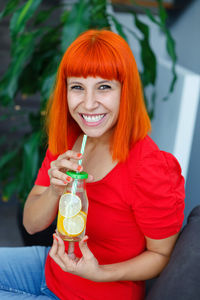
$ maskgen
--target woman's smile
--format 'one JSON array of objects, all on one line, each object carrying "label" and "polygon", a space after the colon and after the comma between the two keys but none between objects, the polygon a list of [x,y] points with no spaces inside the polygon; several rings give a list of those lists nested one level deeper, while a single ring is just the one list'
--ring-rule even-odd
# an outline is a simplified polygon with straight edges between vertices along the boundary
[{"label": "woman's smile", "polygon": [[105,113],[103,114],[83,114],[81,113],[80,115],[82,119],[84,124],[88,126],[97,126],[101,124],[105,119],[106,115]]}]

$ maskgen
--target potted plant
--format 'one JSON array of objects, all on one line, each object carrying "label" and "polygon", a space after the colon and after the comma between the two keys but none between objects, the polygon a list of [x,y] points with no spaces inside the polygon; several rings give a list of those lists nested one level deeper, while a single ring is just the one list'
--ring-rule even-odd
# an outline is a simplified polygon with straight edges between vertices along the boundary
[{"label": "potted plant", "polygon": [[[44,156],[46,148],[46,141],[43,128],[43,122],[46,104],[51,92],[59,63],[63,54],[72,41],[82,32],[91,28],[113,28],[127,40],[126,29],[113,14],[109,13],[107,9],[108,4],[107,0],[81,0],[71,3],[65,3],[57,1],[33,0],[24,1],[16,0],[9,0],[0,15],[0,21],[4,18],[10,16],[11,61],[5,73],[0,81],[0,108],[2,112],[1,122],[8,122],[13,114],[24,122],[24,115],[26,120],[27,131],[16,143],[16,139],[7,139],[3,136],[0,141],[4,150],[0,159],[0,184],[3,201],[8,201],[13,194],[18,198],[22,209],[26,198],[34,183],[36,175]],[[157,61],[149,41],[149,27],[141,21],[136,13],[132,12],[134,22],[143,37],[139,38],[133,28],[131,32],[136,37],[141,48],[141,59],[143,67],[141,74],[144,90],[150,85],[154,86],[156,79],[156,67]],[[175,65],[176,59],[174,42],[166,25],[167,15],[161,0],[157,0],[159,13],[156,18],[149,10],[145,10],[146,15],[163,30],[166,37],[167,50],[172,60],[172,71],[173,77],[169,92],[172,92],[176,80]],[[23,105],[23,99],[26,98],[26,103],[33,95],[37,95],[34,111],[27,110]],[[154,92],[149,100],[145,97],[147,107],[150,117],[153,117],[155,98]],[[44,244],[39,240],[35,240],[31,237],[32,243]],[[51,239],[52,228],[45,231]],[[19,123],[16,129],[16,133],[20,127],[24,125]],[[9,135],[9,128],[5,134]],[[19,104],[15,101],[20,98]]]}]

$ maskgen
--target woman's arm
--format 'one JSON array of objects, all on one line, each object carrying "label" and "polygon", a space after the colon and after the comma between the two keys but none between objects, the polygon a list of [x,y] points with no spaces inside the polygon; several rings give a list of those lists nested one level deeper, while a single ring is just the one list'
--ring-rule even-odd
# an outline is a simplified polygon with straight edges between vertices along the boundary
[{"label": "woman's arm", "polygon": [[138,281],[150,279],[157,276],[161,272],[168,262],[177,238],[178,234],[172,236],[161,240],[157,240],[146,238],[147,250],[136,257],[123,262],[107,265],[99,265],[97,260],[88,247],[86,241],[88,237],[84,237],[82,241],[78,244],[83,255],[81,259],[71,259],[69,255],[65,251],[65,247],[61,238],[55,234],[53,245],[50,251],[50,255],[59,266],[65,271],[96,282],[125,281]]},{"label": "woman's arm", "polygon": [[40,231],[44,230],[46,228],[52,223],[56,216],[57,212],[59,197],[53,190],[51,186],[47,187],[46,187],[35,185],[29,194],[24,207],[23,220],[23,224],[29,234],[33,234]]},{"label": "woman's arm", "polygon": [[172,236],[165,239],[159,240],[151,239],[146,236],[146,245],[147,249],[143,253],[132,259],[119,263],[109,265],[105,265],[101,266],[101,268],[104,274],[105,281],[133,280],[134,281],[146,280],[158,276],[167,264],[173,249],[178,236],[178,233]]}]

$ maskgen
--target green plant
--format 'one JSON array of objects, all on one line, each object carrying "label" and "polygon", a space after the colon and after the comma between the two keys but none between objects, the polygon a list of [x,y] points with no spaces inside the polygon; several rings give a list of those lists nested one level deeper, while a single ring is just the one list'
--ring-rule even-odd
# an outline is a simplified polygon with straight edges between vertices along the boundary
[{"label": "green plant", "polygon": [[[114,27],[117,32],[127,40],[126,30],[125,26],[122,26],[115,16],[107,12],[108,0],[80,0],[71,5],[68,0],[66,5],[53,2],[54,4],[43,10],[42,5],[45,1],[39,0],[9,0],[4,9],[0,14],[0,20],[10,15],[11,61],[8,68],[0,82],[0,108],[6,108],[6,114],[2,115],[1,120],[8,119],[9,115],[14,113],[16,94],[28,97],[39,92],[40,96],[40,100],[37,112],[28,112],[24,109],[14,114],[25,114],[28,118],[28,124],[30,128],[27,134],[20,139],[16,146],[12,141],[5,143],[5,138],[1,138],[0,143],[4,145],[4,153],[0,160],[0,179],[3,199],[7,200],[14,194],[18,196],[23,206],[28,193],[33,185],[36,174],[44,155],[46,143],[42,128],[43,124],[44,112],[45,105],[53,86],[58,65],[64,52],[71,42],[76,38],[78,34],[90,28],[109,28]],[[139,19],[136,13],[132,13],[135,24],[142,36],[141,39],[132,29],[131,32],[138,41],[141,47],[141,57],[143,68],[141,75],[145,93],[145,89],[150,85],[154,86],[156,81],[156,58],[149,41],[149,27]],[[148,10],[146,10],[146,15],[163,30],[166,37],[168,52],[172,60],[172,69],[173,79],[169,92],[172,92],[176,80],[175,65],[176,59],[174,42],[166,25],[166,13],[162,5],[162,0],[157,0],[159,9],[159,13],[157,18]],[[147,107],[150,117],[153,117],[155,98],[155,92],[150,99],[145,98]],[[56,13],[56,17],[52,25],[52,15]]]}]

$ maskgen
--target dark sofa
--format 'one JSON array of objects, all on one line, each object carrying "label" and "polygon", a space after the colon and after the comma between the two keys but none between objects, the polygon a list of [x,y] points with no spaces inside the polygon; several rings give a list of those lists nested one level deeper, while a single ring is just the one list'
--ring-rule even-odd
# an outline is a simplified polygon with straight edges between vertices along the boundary
[{"label": "dark sofa", "polygon": [[181,232],[176,244],[169,262],[167,266],[158,278],[157,278],[152,281],[147,282],[147,295],[145,300],[200,300],[200,206],[196,206],[192,211],[189,216],[186,224]]}]

